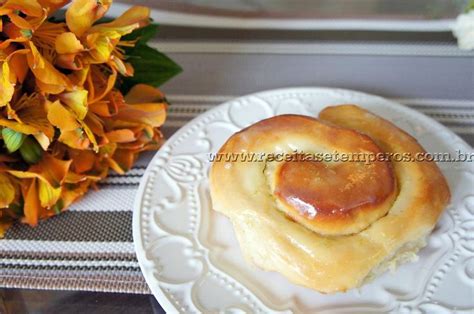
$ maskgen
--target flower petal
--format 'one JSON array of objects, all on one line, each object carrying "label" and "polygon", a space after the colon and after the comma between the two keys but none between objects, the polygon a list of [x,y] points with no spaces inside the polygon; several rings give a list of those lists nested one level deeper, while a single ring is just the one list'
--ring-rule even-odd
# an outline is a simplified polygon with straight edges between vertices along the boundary
[{"label": "flower petal", "polygon": [[36,79],[35,82],[38,90],[45,94],[54,94],[52,95],[58,94],[64,91],[64,86],[52,84],[49,84],[45,83],[38,79]]},{"label": "flower petal", "polygon": [[124,171],[128,171],[132,166],[135,160],[137,154],[138,153],[131,150],[117,149],[113,156],[113,159],[116,164],[120,166],[120,168],[124,170]]},{"label": "flower petal", "polygon": [[108,61],[116,45],[119,41],[120,36],[116,35],[114,38],[111,36],[103,36],[98,33],[94,33],[88,35],[86,39],[89,49],[90,60],[87,62],[94,64],[104,63]]},{"label": "flower petal", "polygon": [[43,176],[50,185],[56,188],[60,186],[63,182],[69,170],[70,165],[72,161],[68,160],[65,161],[55,158],[49,154],[44,154],[42,159],[38,165],[33,166],[34,168],[40,170]]},{"label": "flower petal", "polygon": [[[8,14],[8,16],[13,24],[19,28],[23,30],[29,30],[30,32],[28,33],[31,33],[31,29],[34,27],[24,18],[20,16],[15,13],[10,13],[12,14]],[[23,36],[26,37],[28,36]]]},{"label": "flower petal", "polygon": [[46,9],[48,11],[48,15],[52,15],[56,10],[62,7],[67,4],[71,0],[38,0],[42,8]]},{"label": "flower petal", "polygon": [[3,62],[3,63],[0,69],[0,107],[4,106],[8,103],[9,103],[13,96],[14,92],[14,85],[10,80],[10,68],[8,64],[8,62]]},{"label": "flower petal", "polygon": [[96,152],[98,152],[98,144],[94,134],[87,124],[83,122],[82,121],[81,125],[86,135],[92,144],[93,146],[93,150]]},{"label": "flower petal", "polygon": [[111,169],[119,174],[125,174],[126,170],[127,169],[122,168],[116,161],[111,158],[108,158],[107,161]]},{"label": "flower petal", "polygon": [[129,77],[133,76],[134,72],[134,70],[131,64],[129,63],[124,62],[118,57],[112,54],[110,58],[109,65],[114,69],[120,73],[121,75]]},{"label": "flower petal", "polygon": [[129,104],[147,103],[154,102],[163,102],[164,98],[164,94],[157,88],[146,84],[136,84],[129,91],[124,98],[125,102]]},{"label": "flower petal", "polygon": [[24,201],[24,222],[25,222],[32,226],[36,226],[38,222],[39,214],[41,208],[38,193],[37,187],[36,180],[30,180],[24,181],[25,186],[22,190],[23,197]]},{"label": "flower petal", "polygon": [[[71,82],[74,87],[74,90],[78,86],[83,86],[85,83],[87,79],[90,70],[90,66],[85,66],[80,69],[74,71],[68,76]],[[89,87],[90,91],[91,87]]]},{"label": "flower petal", "polygon": [[74,130],[61,132],[61,133],[58,139],[61,142],[72,148],[83,150],[85,150],[89,148],[91,142],[90,141],[84,133],[84,130],[83,130],[79,128]]},{"label": "flower petal", "polygon": [[40,145],[43,150],[46,151],[51,143],[51,139],[42,132],[38,133],[33,135],[33,136]]},{"label": "flower petal", "polygon": [[2,5],[1,10],[17,11],[21,11],[23,13],[28,16],[32,16],[37,17],[42,15],[43,13],[43,9],[39,3],[35,0],[8,0]]},{"label": "flower petal", "polygon": [[37,79],[39,81],[44,84],[45,87],[50,86],[54,90],[55,94],[63,90],[70,85],[66,76],[60,72],[43,57],[33,43],[29,42],[31,53],[27,55],[28,64],[31,70]]},{"label": "flower petal", "polygon": [[34,134],[38,133],[38,129],[33,126],[28,125],[11,120],[6,119],[0,116],[0,126],[3,126],[11,129],[17,132],[19,132],[25,134]]},{"label": "flower petal", "polygon": [[57,56],[55,64],[59,67],[65,69],[73,70],[74,71],[81,70],[83,66],[81,58],[79,58],[79,54],[61,54]]},{"label": "flower petal", "polygon": [[75,116],[58,101],[56,101],[48,105],[48,116],[47,114],[48,119],[52,125],[58,128],[62,131],[69,131],[74,130],[80,127],[79,123],[77,121]]},{"label": "flower petal", "polygon": [[15,198],[15,192],[16,194],[15,188],[12,183],[7,174],[1,173],[0,174],[0,208],[5,208],[9,206],[14,200]]},{"label": "flower petal", "polygon": [[[93,78],[96,78],[96,82],[101,82],[99,83],[93,84],[94,86],[97,90],[95,90],[95,94],[101,93],[98,95],[89,95],[89,103],[93,103],[102,100],[113,88],[115,84],[117,76],[117,72],[113,70],[111,74],[106,78],[104,74],[101,72],[94,69],[97,69],[93,67],[93,71],[88,75],[94,75],[95,77],[90,79],[94,82]],[[104,84],[105,80],[108,83]]]},{"label": "flower petal", "polygon": [[132,142],[136,140],[134,132],[129,129],[123,129],[119,130],[115,130],[110,132],[107,132],[105,135],[110,142],[121,143],[123,143]]},{"label": "flower petal", "polygon": [[73,161],[71,165],[71,167],[75,172],[80,174],[91,170],[93,167],[96,160],[96,156],[94,152],[86,150],[70,150],[70,152],[69,153]]},{"label": "flower petal", "polygon": [[24,79],[25,79],[28,72],[29,70],[26,55],[22,53],[14,53],[16,54],[12,55],[9,62],[11,66],[12,70],[15,74],[18,81],[18,82],[23,83]]},{"label": "flower petal", "polygon": [[6,119],[0,116],[0,125],[8,128],[20,133],[33,135],[41,145],[44,150],[47,149],[54,136],[54,128],[49,122],[46,117],[46,112],[44,108],[43,99],[39,94],[34,94],[37,96],[31,96],[21,97],[13,106],[7,105],[7,111],[9,119]]},{"label": "flower petal", "polygon": [[94,25],[91,29],[91,33],[92,32],[98,31],[106,29],[114,29],[119,30],[120,34],[124,35],[132,31],[136,28],[142,27],[148,24],[150,20],[150,9],[146,7],[142,6],[135,6],[130,8],[126,11],[120,16],[111,22]]},{"label": "flower petal", "polygon": [[96,102],[90,103],[89,108],[91,111],[92,112],[99,116],[105,117],[109,117],[113,114],[110,112],[109,103],[108,101],[98,101]]},{"label": "flower petal", "polygon": [[163,103],[143,103],[145,104],[124,105],[119,108],[119,112],[115,116],[116,120],[120,120],[139,123],[148,124],[154,127],[158,127],[162,125],[166,118],[166,114],[167,104]]},{"label": "flower petal", "polygon": [[73,0],[70,6],[66,12],[66,22],[70,30],[75,33],[78,37],[82,36],[93,24],[105,14],[109,7],[112,1],[83,0]]},{"label": "flower petal", "polygon": [[6,171],[16,177],[22,179],[38,179],[47,183],[54,188],[59,188],[64,181],[72,161],[70,160],[64,161],[56,158],[52,156],[48,153],[44,153],[42,158],[37,164],[33,165],[27,171],[11,170]]},{"label": "flower petal", "polygon": [[59,95],[59,99],[70,108],[76,115],[79,120],[83,120],[87,114],[88,108],[87,102],[88,90],[77,90],[70,92],[63,93]]},{"label": "flower petal", "polygon": [[20,38],[16,39],[9,39],[2,41],[0,41],[0,51],[2,51],[6,49],[11,45],[9,44],[16,43],[21,43],[27,41],[27,39],[25,38]]},{"label": "flower petal", "polygon": [[32,34],[32,31],[26,28],[31,27],[31,25],[25,21],[25,26],[24,24],[23,28],[13,23],[6,23],[4,27],[3,28],[3,35],[7,35],[6,36],[9,40],[18,41],[22,40],[26,41],[30,39]]},{"label": "flower petal", "polygon": [[93,133],[99,136],[104,136],[104,123],[98,116],[91,112],[89,112],[84,120],[84,122],[90,129]]},{"label": "flower petal", "polygon": [[38,184],[38,193],[41,206],[49,209],[57,203],[61,195],[61,187],[54,188],[48,183],[44,181],[39,181]]},{"label": "flower petal", "polygon": [[56,38],[55,43],[55,48],[58,54],[72,54],[80,52],[84,50],[83,46],[74,33],[70,32],[65,32],[67,33],[63,33]]},{"label": "flower petal", "polygon": [[88,178],[88,179],[79,183],[75,184],[73,189],[64,189],[61,196],[61,199],[63,203],[65,208],[75,201],[87,192],[91,184],[94,180]]},{"label": "flower petal", "polygon": [[47,114],[43,102],[30,106],[17,112],[17,114],[23,125],[26,125],[36,129],[36,132],[30,134],[44,133],[48,139],[52,140],[54,133],[54,129],[49,122],[47,118]]}]

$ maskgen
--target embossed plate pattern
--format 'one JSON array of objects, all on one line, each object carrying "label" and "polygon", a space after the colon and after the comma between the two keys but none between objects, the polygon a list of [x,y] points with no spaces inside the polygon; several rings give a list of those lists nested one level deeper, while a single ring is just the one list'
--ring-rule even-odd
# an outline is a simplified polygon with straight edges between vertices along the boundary
[{"label": "embossed plate pattern", "polygon": [[416,137],[428,152],[448,152],[457,157],[459,152],[472,153],[472,149],[459,137],[435,121],[411,109],[379,97],[353,91],[321,88],[293,88],[258,93],[233,100],[216,107],[190,122],[167,141],[149,164],[136,197],[133,222],[134,241],[141,269],[151,290],[166,311],[183,313],[206,312],[238,313],[243,312],[263,313],[316,312],[320,313],[371,312],[415,313],[472,313],[474,304],[474,166],[470,162],[440,163],[440,167],[448,179],[452,193],[452,200],[429,239],[428,246],[421,250],[417,262],[405,264],[358,289],[332,295],[325,295],[288,283],[280,274],[263,272],[248,265],[243,261],[230,221],[211,210],[207,177],[210,154],[216,152],[231,134],[259,120],[283,113],[296,113],[314,116],[323,108],[329,105],[348,103],[358,104],[388,119]]}]

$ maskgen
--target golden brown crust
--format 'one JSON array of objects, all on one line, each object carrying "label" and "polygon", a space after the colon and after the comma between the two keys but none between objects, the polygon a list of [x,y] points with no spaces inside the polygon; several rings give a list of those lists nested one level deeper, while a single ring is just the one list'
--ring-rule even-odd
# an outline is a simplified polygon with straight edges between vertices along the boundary
[{"label": "golden brown crust", "polygon": [[[383,167],[373,173],[385,181],[381,189],[369,188],[364,192],[377,194],[379,200],[363,205],[364,210],[354,210],[343,216],[321,215],[322,225],[314,227],[311,222],[317,221],[307,219],[297,211],[282,207],[282,198],[274,193],[282,178],[277,175],[283,163],[274,163],[239,161],[231,162],[213,162],[210,174],[211,195],[214,209],[227,215],[232,221],[245,258],[265,270],[278,271],[295,283],[327,293],[346,290],[360,285],[372,271],[406,245],[428,235],[451,197],[446,181],[434,162],[393,162],[392,166],[399,188],[389,188],[390,171]],[[265,122],[235,134],[224,144],[219,153],[235,153],[248,152],[259,153],[292,152],[296,149],[303,152],[331,151],[335,149],[341,153],[353,153],[365,145],[375,151],[380,148],[383,152],[416,154],[425,152],[415,139],[389,122],[355,105],[343,105],[327,108],[320,113],[319,119],[337,127],[307,117],[288,115],[279,117],[277,123]],[[360,223],[355,233],[347,234],[348,226],[356,221]],[[349,197],[347,204],[361,199]]]},{"label": "golden brown crust", "polygon": [[[387,213],[397,194],[395,178],[389,161],[325,162],[323,157],[316,159],[319,147],[331,151],[337,147],[340,152],[361,152],[374,155],[382,152],[378,146],[367,136],[356,131],[329,125],[311,117],[295,115],[281,115],[258,122],[244,131],[233,136],[231,142],[242,136],[248,141],[255,142],[261,137],[261,133],[271,129],[274,137],[289,138],[303,134],[305,138],[319,138],[318,146],[313,148],[313,155],[306,151],[286,155],[284,161],[265,165],[270,192],[275,198],[276,207],[293,219],[311,230],[324,235],[344,235],[354,233],[366,228],[373,222]],[[259,148],[251,145],[245,148],[252,151]]]}]

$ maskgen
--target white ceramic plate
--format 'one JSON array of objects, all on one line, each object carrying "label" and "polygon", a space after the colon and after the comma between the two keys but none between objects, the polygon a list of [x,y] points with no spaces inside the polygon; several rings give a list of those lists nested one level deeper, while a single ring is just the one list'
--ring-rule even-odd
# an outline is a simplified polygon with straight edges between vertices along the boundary
[{"label": "white ceramic plate", "polygon": [[259,120],[283,113],[295,113],[315,116],[325,106],[344,103],[356,103],[390,120],[416,137],[429,152],[449,152],[455,157],[459,151],[472,153],[472,149],[456,135],[435,121],[411,109],[379,97],[346,90],[318,88],[292,88],[259,93],[232,100],[209,111],[190,122],[167,141],[152,160],[143,178],[136,198],[133,223],[134,240],[141,269],[151,290],[164,309],[170,312],[222,312],[229,313],[250,312],[267,312],[369,313],[376,312],[413,313],[473,313],[474,302],[474,163],[439,163],[448,180],[452,193],[452,203],[446,210],[430,238],[428,246],[421,250],[419,261],[400,266],[394,273],[386,273],[371,283],[346,293],[325,295],[292,284],[277,273],[264,272],[247,265],[243,260],[230,222],[223,216],[211,210],[208,184],[209,154],[217,151],[231,134]]}]

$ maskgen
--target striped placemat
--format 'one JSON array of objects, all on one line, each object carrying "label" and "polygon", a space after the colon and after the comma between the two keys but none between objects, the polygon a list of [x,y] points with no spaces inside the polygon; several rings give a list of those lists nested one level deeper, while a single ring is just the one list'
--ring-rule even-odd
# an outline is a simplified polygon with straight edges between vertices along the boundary
[{"label": "striped placemat", "polygon": [[[92,191],[68,211],[54,218],[43,222],[36,228],[18,224],[7,232],[5,239],[0,240],[0,287],[19,288],[73,290],[136,293],[150,293],[143,278],[135,255],[132,236],[132,208],[133,200],[141,178],[154,153],[148,153],[143,155],[133,169],[123,176],[112,174],[109,178],[102,182],[98,191]],[[474,146],[474,102],[441,100],[397,99],[401,102],[437,120],[458,134],[472,146]],[[229,96],[204,96],[186,95],[168,97],[174,105],[170,106],[168,119],[163,130],[167,138],[193,118],[220,103],[233,97]]]}]

